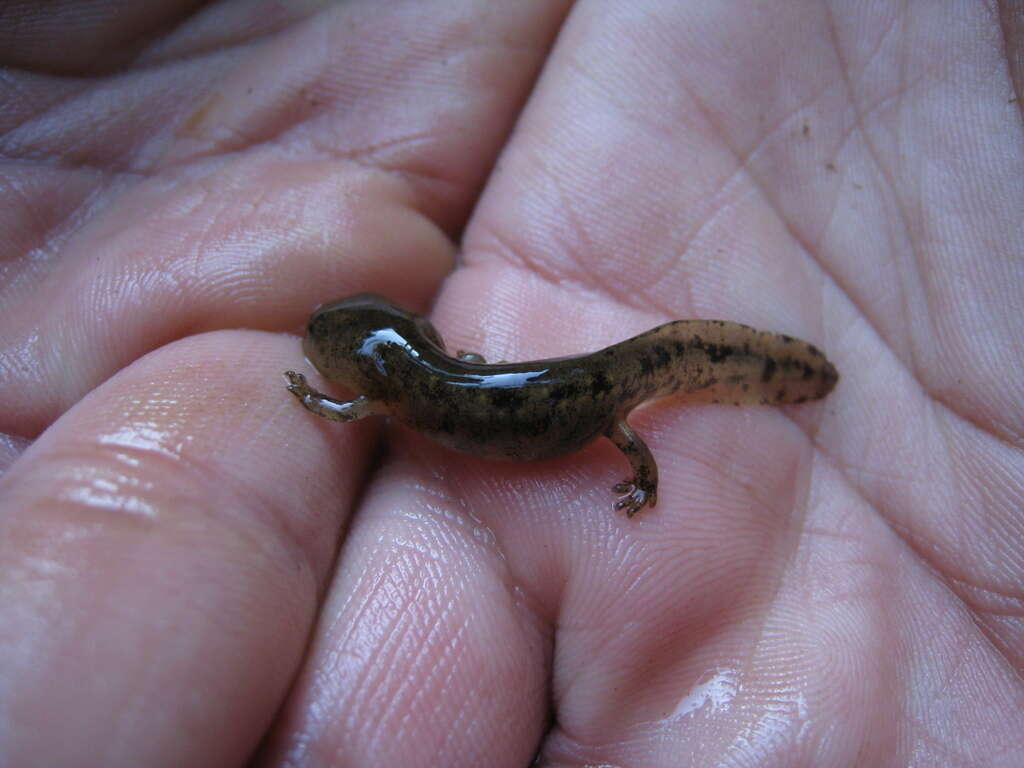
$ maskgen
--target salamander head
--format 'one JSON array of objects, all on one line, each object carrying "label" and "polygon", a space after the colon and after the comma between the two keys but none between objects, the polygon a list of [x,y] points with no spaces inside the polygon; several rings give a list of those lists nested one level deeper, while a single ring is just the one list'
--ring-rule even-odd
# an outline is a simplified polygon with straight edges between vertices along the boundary
[{"label": "salamander head", "polygon": [[306,357],[325,378],[345,384],[358,392],[372,397],[386,390],[390,380],[394,378],[401,362],[415,356],[428,344],[444,349],[439,336],[426,318],[409,313],[381,296],[363,293],[323,305],[314,311],[309,321],[303,347]]}]

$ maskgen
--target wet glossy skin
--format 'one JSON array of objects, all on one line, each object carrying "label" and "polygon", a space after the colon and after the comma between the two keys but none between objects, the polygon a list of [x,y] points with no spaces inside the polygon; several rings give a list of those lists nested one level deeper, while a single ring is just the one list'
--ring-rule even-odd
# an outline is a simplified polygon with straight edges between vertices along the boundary
[{"label": "wet glossy skin", "polygon": [[650,399],[681,394],[686,401],[776,405],[818,399],[830,393],[839,377],[836,370],[814,346],[794,338],[724,321],[688,320],[671,322],[591,354],[526,362],[486,364],[478,354],[462,353],[452,358],[428,319],[404,311],[379,295],[361,294],[323,306],[311,316],[303,346],[307,358],[325,378],[343,384],[360,394],[352,401],[338,401],[311,388],[302,375],[288,370],[289,389],[309,411],[331,420],[350,421],[373,415],[389,415],[454,449],[479,456],[531,460],[569,454],[601,435],[610,438],[629,460],[634,476],[614,487],[622,496],[615,506],[631,516],[657,500],[657,466],[647,447],[625,422],[631,409]]}]

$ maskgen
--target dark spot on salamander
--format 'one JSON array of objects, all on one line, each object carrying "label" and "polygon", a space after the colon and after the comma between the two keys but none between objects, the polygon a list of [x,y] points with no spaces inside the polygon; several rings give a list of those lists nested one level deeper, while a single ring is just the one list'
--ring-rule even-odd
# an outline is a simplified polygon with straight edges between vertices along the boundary
[{"label": "dark spot on salamander", "polygon": [[612,382],[608,379],[607,375],[602,371],[598,371],[593,375],[590,387],[591,395],[595,397],[606,394],[612,390],[613,386]]},{"label": "dark spot on salamander", "polygon": [[805,363],[802,366],[803,370],[801,378],[804,380],[808,380],[812,378],[814,374],[814,369],[810,366]]},{"label": "dark spot on salamander", "polygon": [[657,345],[652,349],[656,358],[656,364],[660,367],[667,367],[671,360],[671,356],[668,350],[663,345]]},{"label": "dark spot on salamander", "polygon": [[812,356],[817,357],[824,357],[821,351],[813,345],[807,344],[807,350]]},{"label": "dark spot on salamander", "polygon": [[648,376],[653,373],[654,367],[650,359],[644,356],[643,357],[639,357],[637,361],[643,375]]},{"label": "dark spot on salamander", "polygon": [[777,365],[774,359],[770,356],[766,356],[764,359],[764,363],[761,378],[761,382],[768,382],[774,375],[776,371]]},{"label": "dark spot on salamander", "polygon": [[490,401],[492,405],[503,410],[515,410],[523,406],[527,399],[527,396],[521,388],[494,388],[488,391]]},{"label": "dark spot on salamander", "polygon": [[793,401],[795,402],[793,403],[800,404],[801,404],[809,400],[808,396],[801,396]]},{"label": "dark spot on salamander", "polygon": [[793,342],[794,338],[790,336],[784,334],[780,334],[780,338],[782,339],[783,343],[788,344]]},{"label": "dark spot on salamander", "polygon": [[580,394],[580,388],[575,384],[564,383],[552,386],[549,392],[549,399],[554,402],[559,402],[568,399],[576,399]]},{"label": "dark spot on salamander", "polygon": [[712,363],[717,363],[735,355],[736,351],[733,346],[725,344],[717,344],[710,342],[695,341],[692,346],[703,351]]}]

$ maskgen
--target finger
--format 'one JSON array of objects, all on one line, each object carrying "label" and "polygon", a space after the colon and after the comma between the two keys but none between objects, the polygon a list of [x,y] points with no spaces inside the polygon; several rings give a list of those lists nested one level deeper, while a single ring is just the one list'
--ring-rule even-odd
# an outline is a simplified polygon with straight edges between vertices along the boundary
[{"label": "finger", "polygon": [[[88,85],[87,97],[62,99],[50,112],[26,116],[6,139],[12,156],[64,157],[74,150],[75,167],[128,168],[126,174],[109,178],[23,163],[7,166],[6,188],[18,190],[13,243],[5,254],[4,323],[0,332],[0,397],[7,403],[0,429],[32,437],[86,392],[141,354],[181,335],[225,327],[292,329],[301,324],[315,304],[370,288],[422,309],[453,262],[451,236],[457,233],[539,66],[560,12],[546,3],[493,13],[481,3],[400,4],[383,14],[376,3],[333,4],[311,19],[278,17],[281,25],[251,40],[251,14],[203,15],[173,40],[156,42],[152,67]],[[103,127],[95,125],[96,101],[129,106]],[[60,244],[40,248],[54,229],[61,229]],[[225,53],[216,43],[237,44]]]},{"label": "finger", "polygon": [[[489,507],[468,508],[461,501],[461,490],[447,482],[448,466],[411,457],[401,447],[371,484],[340,554],[338,574],[326,598],[309,656],[258,763],[262,765],[309,764],[396,766],[524,766],[532,760],[546,728],[551,650],[550,612],[558,580],[523,588],[524,581],[509,568],[504,547],[488,520],[509,511],[508,526],[526,525],[500,498],[488,498]],[[415,440],[427,455],[437,455],[437,448]]]},{"label": "finger", "polygon": [[0,479],[0,723],[0,765],[240,765],[256,746],[281,701],[302,656],[342,529],[364,470],[373,424],[350,425],[344,436],[329,434],[286,391],[280,372],[301,362],[295,337],[235,331],[193,337],[146,356],[96,391],[53,425]]}]

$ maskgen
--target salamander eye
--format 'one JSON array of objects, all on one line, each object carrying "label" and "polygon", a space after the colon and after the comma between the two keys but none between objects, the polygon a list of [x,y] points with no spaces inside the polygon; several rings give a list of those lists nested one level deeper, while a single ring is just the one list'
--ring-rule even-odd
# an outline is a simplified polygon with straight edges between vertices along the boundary
[{"label": "salamander eye", "polygon": [[313,338],[322,339],[327,335],[329,323],[325,312],[316,312],[310,319],[307,329],[307,335]]}]

